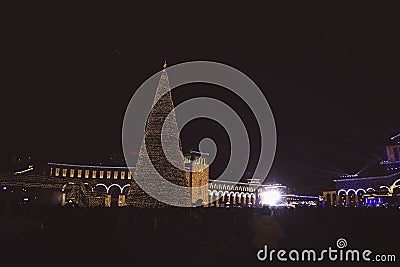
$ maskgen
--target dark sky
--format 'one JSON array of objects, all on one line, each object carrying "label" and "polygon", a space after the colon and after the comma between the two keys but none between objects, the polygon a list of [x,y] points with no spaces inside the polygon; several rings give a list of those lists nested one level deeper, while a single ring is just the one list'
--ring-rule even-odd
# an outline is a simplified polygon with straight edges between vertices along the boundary
[{"label": "dark sky", "polygon": [[[112,154],[121,154],[121,127],[125,109],[136,88],[151,75],[160,70],[165,59],[172,65],[191,60],[209,60],[224,63],[239,69],[253,79],[262,90],[270,104],[276,120],[278,139],[276,158],[269,179],[292,185],[313,185],[330,181],[335,173],[354,173],[371,164],[376,164],[383,155],[382,147],[389,138],[400,131],[399,105],[400,95],[400,59],[399,18],[396,6],[372,5],[358,3],[338,5],[304,4],[256,6],[235,6],[230,2],[207,6],[203,3],[174,5],[167,1],[157,4],[122,6],[112,2],[70,5],[62,5],[54,3],[7,6],[2,21],[2,83],[0,103],[2,136],[0,152],[3,166],[7,165],[13,155],[31,155],[35,161],[48,162],[93,163],[103,161]],[[195,132],[185,129],[182,138],[184,148],[187,149],[197,142],[190,136],[215,135],[221,130],[214,127],[199,127],[200,121]],[[199,86],[193,85],[173,95],[177,102],[196,93]],[[202,86],[205,93],[216,92],[212,87]],[[224,165],[223,160],[214,166],[216,171]]]}]

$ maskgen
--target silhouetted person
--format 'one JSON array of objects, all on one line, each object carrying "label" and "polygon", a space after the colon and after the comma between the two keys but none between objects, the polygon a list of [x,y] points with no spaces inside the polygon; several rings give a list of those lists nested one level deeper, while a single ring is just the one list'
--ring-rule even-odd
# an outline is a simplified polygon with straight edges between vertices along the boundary
[{"label": "silhouetted person", "polygon": [[267,207],[256,209],[253,213],[253,218],[250,222],[250,226],[253,230],[252,245],[253,248],[260,249],[266,245],[272,249],[278,249],[281,241],[285,238],[285,234],[282,228],[278,222],[274,218],[272,210]]},{"label": "silhouetted person", "polygon": [[[217,257],[216,262],[218,264],[223,264],[223,266],[265,266],[266,262],[262,262],[257,259],[257,252],[261,249],[263,249],[265,244],[270,249],[278,249],[281,240],[284,239],[285,235],[283,230],[279,224],[274,218],[272,210],[268,207],[261,208],[257,208],[249,209],[247,216],[248,218],[246,227],[243,232],[239,235],[221,255]],[[275,264],[271,262],[272,265]]]}]

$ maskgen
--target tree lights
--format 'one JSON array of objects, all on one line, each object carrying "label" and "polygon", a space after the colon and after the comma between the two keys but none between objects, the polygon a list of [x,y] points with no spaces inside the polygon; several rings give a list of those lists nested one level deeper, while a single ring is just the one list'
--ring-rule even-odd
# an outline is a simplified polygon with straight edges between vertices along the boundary
[{"label": "tree lights", "polygon": [[[136,181],[140,181],[141,184],[154,189],[161,193],[167,188],[166,181],[179,185],[182,186],[189,186],[184,169],[184,158],[181,151],[181,144],[179,136],[179,130],[177,125],[169,82],[166,70],[164,66],[153,103],[153,106],[146,123],[145,131],[134,174],[134,179],[128,192],[126,202],[131,205],[138,207],[161,207],[166,205],[152,197],[142,190]],[[185,202],[189,201],[190,196],[175,195],[176,202]],[[160,175],[166,180],[165,182],[158,179]],[[161,139],[161,130],[164,134],[163,141]],[[168,153],[168,159],[165,157]]]}]

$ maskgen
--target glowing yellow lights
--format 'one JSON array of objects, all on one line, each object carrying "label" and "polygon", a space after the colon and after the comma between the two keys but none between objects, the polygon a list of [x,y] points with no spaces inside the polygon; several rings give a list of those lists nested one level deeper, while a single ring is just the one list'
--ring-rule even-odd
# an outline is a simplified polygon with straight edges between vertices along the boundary
[{"label": "glowing yellow lights", "polygon": [[[167,64],[165,60],[164,66],[156,92],[155,102],[153,104],[153,108],[150,112],[146,126],[145,133],[134,173],[134,177],[142,180],[155,191],[160,190],[156,187],[159,181],[157,177],[161,174],[164,179],[177,185],[184,186],[188,186],[186,175],[184,170],[184,159],[182,155],[179,136],[179,129],[177,125],[169,82],[166,70]],[[133,181],[127,195],[127,203],[139,207],[162,207],[167,205],[155,199],[141,189],[136,182]],[[190,196],[174,195],[170,196],[174,203],[186,203],[190,200]],[[164,152],[160,149],[160,144],[166,152],[164,153],[170,155],[169,160],[174,165],[180,167],[172,168],[159,154]],[[168,141],[161,143],[161,130],[164,126],[165,136]],[[173,118],[167,120],[167,115]],[[158,100],[157,96],[164,96]]]}]

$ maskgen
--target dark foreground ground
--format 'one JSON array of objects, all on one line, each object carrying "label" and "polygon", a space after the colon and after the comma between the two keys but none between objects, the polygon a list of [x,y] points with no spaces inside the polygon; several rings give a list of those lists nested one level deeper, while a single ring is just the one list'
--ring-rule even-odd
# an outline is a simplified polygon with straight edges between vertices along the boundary
[{"label": "dark foreground ground", "polygon": [[[256,251],[251,247],[253,209],[218,209],[212,208],[178,209],[174,208],[164,209],[104,208],[95,209],[73,208],[38,208],[34,210],[22,207],[9,212],[0,213],[0,266],[164,266],[272,266],[277,262],[257,262]],[[368,209],[334,208],[329,209],[315,208],[298,208],[289,210],[276,210],[273,216],[283,229],[285,238],[279,243],[279,248],[292,249],[312,248],[317,250],[331,247],[336,248],[336,239],[345,238],[348,243],[348,248],[369,249],[376,253],[396,255],[397,264],[382,263],[326,262],[301,264],[292,262],[278,265],[291,266],[399,266],[400,256],[400,210],[396,208]]]}]

